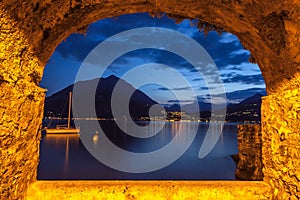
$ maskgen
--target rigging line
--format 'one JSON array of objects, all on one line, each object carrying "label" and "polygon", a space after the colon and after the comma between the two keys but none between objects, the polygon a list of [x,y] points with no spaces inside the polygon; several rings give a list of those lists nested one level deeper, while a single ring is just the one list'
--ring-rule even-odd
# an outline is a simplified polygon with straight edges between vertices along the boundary
[{"label": "rigging line", "polygon": [[[59,110],[61,110],[61,111],[59,114],[58,112],[59,116],[63,117],[62,116],[62,115],[65,109],[66,105],[66,104],[68,100],[67,99],[64,101],[64,105],[63,103],[62,108],[61,106]],[[47,128],[50,128],[51,124],[52,126],[53,120],[50,120],[49,125],[48,123]],[[60,118],[57,119],[59,120],[56,120],[55,126],[57,126],[59,124],[60,120]]]},{"label": "rigging line", "polygon": [[[64,104],[61,110],[62,110],[60,114],[61,118],[63,118],[63,114],[65,110],[68,100],[68,98],[66,98],[66,101],[65,99]],[[56,125],[59,123],[60,119],[59,117],[59,120],[58,120]]]}]

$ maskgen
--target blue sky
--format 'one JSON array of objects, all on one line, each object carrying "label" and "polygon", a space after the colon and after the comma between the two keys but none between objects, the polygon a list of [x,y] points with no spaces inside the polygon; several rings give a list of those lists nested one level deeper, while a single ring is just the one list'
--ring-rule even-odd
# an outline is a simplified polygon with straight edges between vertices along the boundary
[{"label": "blue sky", "polygon": [[[196,26],[197,21],[184,20],[180,23],[176,24],[175,20],[164,16],[160,18],[154,18],[146,13],[139,13],[104,19],[91,24],[85,34],[73,34],[60,44],[46,65],[43,78],[41,82],[41,86],[48,89],[47,96],[48,96],[74,83],[77,72],[84,59],[99,43],[112,36],[121,32],[135,28],[146,27],[159,27],[168,28],[180,32],[197,41],[209,54],[217,65],[227,93],[227,98],[229,103],[238,102],[247,97],[259,92],[265,93],[265,84],[259,68],[256,64],[249,63],[249,52],[243,48],[236,36],[226,32],[219,34],[214,31],[210,32],[205,36],[203,32],[199,31]],[[186,88],[176,83],[171,75],[162,77],[167,81],[174,83],[172,89],[182,93],[184,97],[186,90],[194,90],[197,98],[205,101],[209,96],[205,83],[201,77],[194,73],[194,68],[182,58],[167,51],[156,49],[142,49],[130,52],[120,57],[113,62],[105,72],[104,76],[114,75],[120,77],[128,71],[136,66],[151,63],[158,63],[170,66],[183,75],[190,82],[191,88]],[[176,98],[169,90],[158,84],[150,84],[139,88],[155,100],[162,103],[174,102]],[[142,79],[150,74],[145,73],[136,75],[136,79]],[[192,97],[186,95],[186,99],[181,100],[187,103],[192,102]],[[159,76],[161,69],[157,68],[155,76]],[[130,79],[125,81],[130,83]],[[89,76],[87,79],[94,78]]]}]

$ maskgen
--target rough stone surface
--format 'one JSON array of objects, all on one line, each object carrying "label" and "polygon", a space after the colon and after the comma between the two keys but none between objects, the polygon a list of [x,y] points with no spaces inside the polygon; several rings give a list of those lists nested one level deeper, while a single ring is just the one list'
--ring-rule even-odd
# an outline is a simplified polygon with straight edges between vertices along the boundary
[{"label": "rough stone surface", "polygon": [[261,124],[242,124],[238,126],[238,154],[236,155],[237,159],[237,168],[235,172],[236,178],[240,180],[254,180],[258,181],[263,180],[263,175],[262,170],[263,166],[262,161],[262,143]]},{"label": "rough stone surface", "polygon": [[48,0],[44,1],[31,0],[25,1],[20,0],[16,1],[5,0],[1,6],[1,10],[8,14],[8,17],[16,23],[17,28],[26,35],[38,58],[42,61],[46,62],[54,51],[56,46],[70,34],[74,32],[83,32],[90,23],[103,18],[117,16],[124,14],[140,12],[148,12],[154,15],[164,12],[180,20],[184,18],[194,18],[202,20],[207,28],[210,24],[237,35],[245,47],[251,51],[253,59],[258,63],[264,76],[268,91],[274,93],[279,87],[282,90],[287,89],[298,88],[300,49],[299,43],[300,17],[300,8],[299,1],[295,0],[266,0],[262,1],[258,0],[210,0],[204,1],[182,0],[174,2],[173,0],[143,0],[121,1],[117,0],[101,1],[94,1],[90,0],[82,1],[52,1]]},{"label": "rough stone surface", "polygon": [[262,127],[263,145],[262,154],[263,152],[264,174],[264,181],[268,182],[274,189],[271,195],[272,199],[300,199],[300,89],[286,91],[280,94],[267,96],[263,98],[262,107],[262,116],[263,122]]},{"label": "rough stone surface", "polygon": [[148,12],[154,15],[164,12],[171,16],[180,20],[184,18],[195,18],[201,20],[199,28],[211,29],[210,27],[218,28],[235,34],[244,46],[252,53],[251,60],[258,63],[266,83],[267,91],[270,96],[266,97],[263,107],[263,149],[265,181],[272,185],[274,198],[299,197],[299,138],[299,130],[298,107],[299,95],[294,93],[300,86],[300,6],[298,0],[208,0],[204,1],[184,0],[131,0],[127,1],[113,0],[88,0],[84,1],[76,0],[67,1],[63,0],[2,0],[0,6],[0,95],[1,99],[0,104],[0,158],[1,162],[0,177],[1,199],[19,199],[23,197],[29,183],[35,180],[38,158],[39,132],[42,116],[44,93],[38,86],[45,64],[59,43],[75,32],[83,32],[90,23],[103,18],[138,12]]},{"label": "rough stone surface", "polygon": [[100,200],[104,199],[117,200],[132,200],[136,199],[147,200],[194,200],[198,199],[201,200],[205,199],[212,200],[233,200],[238,199],[242,200],[253,199],[267,199],[266,194],[270,189],[268,185],[262,182],[251,182],[219,181],[148,181],[84,181],[38,181],[29,187],[27,198],[27,200],[51,200],[59,198],[61,200],[80,200],[93,200],[95,199]]},{"label": "rough stone surface", "polygon": [[44,89],[39,88],[37,85],[42,74],[43,66],[39,64],[38,60],[31,50],[25,36],[17,28],[15,22],[8,19],[4,21],[2,16],[0,23],[0,44],[1,48],[0,57],[0,139],[0,199],[19,199],[23,197],[29,184],[36,180],[36,171],[39,159],[39,131],[43,114]]}]

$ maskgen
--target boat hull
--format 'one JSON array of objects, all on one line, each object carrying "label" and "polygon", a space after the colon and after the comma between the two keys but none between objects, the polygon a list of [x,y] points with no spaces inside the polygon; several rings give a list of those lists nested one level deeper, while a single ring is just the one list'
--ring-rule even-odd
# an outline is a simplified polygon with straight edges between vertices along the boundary
[{"label": "boat hull", "polygon": [[71,128],[59,129],[55,128],[57,129],[45,129],[46,134],[70,134],[79,133],[80,131],[80,129],[75,128]]}]

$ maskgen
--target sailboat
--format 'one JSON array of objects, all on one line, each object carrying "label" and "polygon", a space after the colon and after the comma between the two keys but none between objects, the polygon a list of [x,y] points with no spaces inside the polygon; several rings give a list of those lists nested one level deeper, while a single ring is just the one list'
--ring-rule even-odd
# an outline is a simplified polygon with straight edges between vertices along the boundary
[{"label": "sailboat", "polygon": [[80,132],[80,129],[79,129],[75,127],[71,127],[71,114],[72,96],[72,92],[70,92],[69,95],[69,100],[68,117],[68,121],[67,125],[58,125],[54,128],[47,128],[47,127],[44,129],[47,135],[48,134],[75,134]]}]

